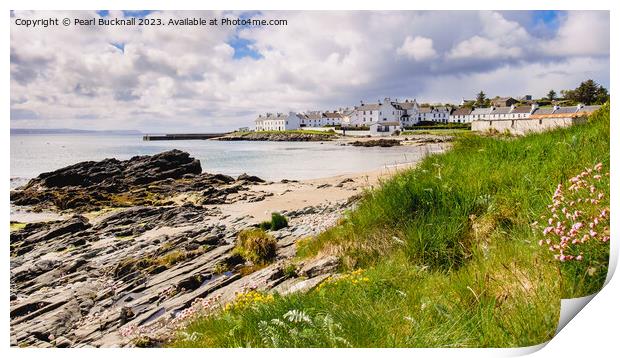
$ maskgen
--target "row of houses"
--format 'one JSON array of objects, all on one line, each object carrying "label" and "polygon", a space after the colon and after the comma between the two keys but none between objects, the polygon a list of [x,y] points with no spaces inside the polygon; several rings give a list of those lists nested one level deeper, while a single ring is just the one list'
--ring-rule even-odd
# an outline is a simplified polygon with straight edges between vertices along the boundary
[{"label": "row of houses", "polygon": [[268,113],[264,115],[259,115],[255,122],[256,131],[276,131],[293,130],[308,127],[321,127],[342,125],[343,114],[338,112],[327,112],[314,111],[306,113],[299,113],[289,112],[288,114],[280,113]]},{"label": "row of houses", "polygon": [[[317,127],[336,126],[364,128],[369,128],[372,132],[387,133],[413,126],[422,122],[451,123],[472,123],[478,121],[492,121],[483,125],[477,124],[472,129],[487,125],[493,129],[493,122],[502,128],[506,125],[503,121],[526,120],[535,115],[554,115],[593,112],[598,106],[581,106],[561,107],[557,106],[540,108],[536,103],[525,105],[519,105],[509,97],[505,98],[501,97],[494,102],[499,106],[481,107],[476,107],[463,106],[456,108],[448,106],[420,106],[415,99],[400,101],[388,98],[372,103],[361,103],[352,109],[346,108],[327,112],[313,111],[302,113],[289,112],[288,114],[280,113],[259,115],[255,122],[257,131],[278,131]],[[513,127],[515,122],[510,122]]]},{"label": "row of houses", "polygon": [[362,103],[352,109],[346,108],[327,112],[315,111],[310,111],[302,113],[289,112],[288,114],[282,113],[274,113],[260,114],[255,121],[256,131],[278,130],[290,130],[308,127],[342,126],[359,128],[370,127],[373,123],[384,122],[397,122],[404,127],[412,126],[422,121],[448,123],[453,109],[447,106],[422,107],[414,100],[407,100],[400,102],[386,97],[384,100],[373,103]]},{"label": "row of houses", "polygon": [[540,108],[533,106],[531,112],[527,113],[518,113],[519,117],[509,116],[491,112],[473,121],[471,129],[475,131],[494,131],[503,132],[507,131],[514,134],[525,134],[529,132],[538,132],[558,127],[564,127],[587,121],[587,116],[601,107],[597,105],[585,106],[580,104],[576,106],[561,107],[559,106]]}]

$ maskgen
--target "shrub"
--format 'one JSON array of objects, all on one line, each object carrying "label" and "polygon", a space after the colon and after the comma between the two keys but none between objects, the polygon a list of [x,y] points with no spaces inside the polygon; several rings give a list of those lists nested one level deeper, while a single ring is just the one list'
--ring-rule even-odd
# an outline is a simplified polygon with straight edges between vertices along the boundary
[{"label": "shrub", "polygon": [[270,262],[276,255],[276,250],[277,242],[273,237],[261,229],[248,229],[240,232],[237,239],[237,243],[234,252],[240,255],[246,260],[254,262],[252,263],[260,264]]},{"label": "shrub", "polygon": [[274,212],[273,214],[272,212],[271,226],[271,230],[276,231],[288,226],[288,222],[286,218],[282,215],[278,213]]},{"label": "shrub", "polygon": [[266,231],[271,229],[271,225],[272,225],[271,221],[263,221],[257,226],[261,229]]}]

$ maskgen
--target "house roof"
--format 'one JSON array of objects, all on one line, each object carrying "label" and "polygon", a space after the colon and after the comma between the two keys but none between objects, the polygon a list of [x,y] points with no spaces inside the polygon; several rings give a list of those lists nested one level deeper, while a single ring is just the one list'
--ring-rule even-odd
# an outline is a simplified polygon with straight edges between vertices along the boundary
[{"label": "house roof", "polygon": [[454,110],[451,115],[453,116],[462,115],[469,115],[472,111],[472,109],[467,107],[461,107]]},{"label": "house roof", "polygon": [[431,113],[432,111],[433,110],[429,107],[420,107],[418,111],[420,113]]},{"label": "house roof", "polygon": [[412,101],[408,102],[397,102],[397,103],[402,109],[407,110],[413,109],[416,103],[415,101]]},{"label": "house roof", "polygon": [[530,113],[532,108],[531,106],[518,106],[517,108],[516,106],[512,112],[513,113]]},{"label": "house roof", "polygon": [[573,113],[577,112],[577,108],[572,106],[570,107],[562,107],[557,109],[552,113],[555,114],[566,114]]},{"label": "house roof", "polygon": [[599,105],[592,105],[588,106],[585,106],[580,109],[579,112],[591,113],[601,108],[601,106]]},{"label": "house roof", "polygon": [[371,104],[361,104],[360,106],[356,106],[355,109],[359,111],[360,110],[379,110],[381,105],[377,103],[373,103]]},{"label": "house roof", "polygon": [[512,108],[510,107],[497,107],[499,108],[494,108],[491,114],[507,114],[511,112]]},{"label": "house roof", "polygon": [[533,114],[538,115],[543,115],[552,114],[554,110],[554,108],[552,107],[546,107],[544,108],[537,108]]},{"label": "house roof", "polygon": [[485,107],[483,108],[475,108],[472,112],[471,114],[474,115],[480,115],[489,114],[493,111],[493,107]]},{"label": "house roof", "polygon": [[399,104],[401,103],[396,102],[392,102],[390,103],[395,109],[400,110],[404,110],[406,109]]},{"label": "house roof", "polygon": [[267,113],[266,115],[260,115],[256,118],[255,122],[261,122],[267,120],[279,120],[286,119],[288,116],[284,114],[280,113],[276,115],[275,115],[271,113]]},{"label": "house roof", "polygon": [[323,113],[324,117],[331,118],[342,118],[342,115],[340,113],[334,112],[327,112]]},{"label": "house roof", "polygon": [[305,116],[308,119],[322,119],[322,115],[321,113],[317,113],[311,112],[313,113],[306,113]]}]

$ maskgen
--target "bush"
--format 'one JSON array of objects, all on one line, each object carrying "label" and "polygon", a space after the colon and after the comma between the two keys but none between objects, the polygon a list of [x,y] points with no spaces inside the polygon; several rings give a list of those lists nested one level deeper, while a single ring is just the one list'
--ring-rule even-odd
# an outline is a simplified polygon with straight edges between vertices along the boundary
[{"label": "bush", "polygon": [[257,226],[261,229],[266,231],[271,229],[271,221],[263,221]]},{"label": "bush", "polygon": [[273,237],[261,229],[248,229],[240,232],[238,236],[236,245],[234,252],[242,256],[246,260],[258,264],[268,263],[274,259],[276,255],[277,242]]},{"label": "bush", "polygon": [[286,218],[282,215],[278,213],[274,212],[273,214],[272,212],[271,226],[271,230],[275,231],[279,230],[288,226],[288,222]]}]

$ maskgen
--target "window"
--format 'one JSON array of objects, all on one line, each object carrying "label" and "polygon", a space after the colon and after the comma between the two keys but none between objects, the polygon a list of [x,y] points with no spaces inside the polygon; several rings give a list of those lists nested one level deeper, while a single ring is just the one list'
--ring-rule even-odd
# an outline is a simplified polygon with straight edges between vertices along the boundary
[{"label": "window", "polygon": [[542,119],[539,119],[539,125],[542,125]]}]

